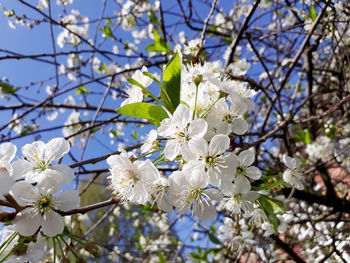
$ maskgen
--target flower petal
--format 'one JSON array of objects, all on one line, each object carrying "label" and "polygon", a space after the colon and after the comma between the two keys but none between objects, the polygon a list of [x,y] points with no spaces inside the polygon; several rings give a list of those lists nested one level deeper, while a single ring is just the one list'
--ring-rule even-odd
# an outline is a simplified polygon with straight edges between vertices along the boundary
[{"label": "flower petal", "polygon": [[234,183],[237,187],[238,193],[244,194],[248,192],[251,188],[251,185],[249,181],[245,176],[239,175],[239,177],[238,175],[234,181]]},{"label": "flower petal", "polygon": [[188,143],[189,148],[193,154],[197,157],[201,156],[205,156],[208,152],[208,143],[203,138],[199,137],[193,137]]},{"label": "flower petal", "polygon": [[31,236],[36,233],[40,226],[43,220],[40,214],[35,212],[36,211],[32,208],[26,208],[26,209],[21,212],[21,213],[17,214],[14,220],[13,221],[15,228],[15,230],[24,236]]},{"label": "flower petal", "polygon": [[180,151],[181,144],[179,143],[175,140],[170,140],[166,143],[164,151],[164,156],[171,161],[175,159]]},{"label": "flower petal", "polygon": [[30,205],[37,199],[39,195],[37,191],[32,184],[27,181],[19,181],[14,184],[12,188],[11,192],[18,203],[23,206]]},{"label": "flower petal", "polygon": [[70,145],[68,141],[63,138],[55,138],[51,140],[45,145],[45,154],[47,158],[51,161],[56,161],[63,157],[64,155],[70,151]]},{"label": "flower petal", "polygon": [[55,204],[58,208],[60,210],[65,212],[76,208],[79,207],[80,203],[80,199],[79,192],[75,190],[68,190],[60,193],[55,196]]},{"label": "flower petal", "polygon": [[204,193],[208,195],[211,200],[220,201],[223,199],[223,195],[219,190],[212,188],[204,190]]},{"label": "flower petal", "polygon": [[209,145],[209,151],[210,155],[217,155],[221,154],[229,148],[230,144],[230,140],[228,136],[223,134],[218,134],[213,137]]},{"label": "flower petal", "polygon": [[214,206],[212,205],[210,201],[206,202],[207,201],[201,201],[201,205],[198,204],[193,206],[193,211],[196,216],[202,221],[204,222],[210,220],[214,220],[216,217],[216,210]]},{"label": "flower petal", "polygon": [[239,154],[240,164],[244,166],[249,166],[254,162],[255,158],[254,154],[253,152],[249,150],[246,150],[244,151]]},{"label": "flower petal", "polygon": [[28,162],[24,160],[20,159],[15,161],[11,164],[13,169],[12,177],[15,181],[16,180],[22,177],[27,173],[33,169],[32,165]]},{"label": "flower petal", "polygon": [[187,106],[183,104],[179,104],[175,111],[173,115],[173,119],[176,124],[179,128],[185,128],[190,121],[192,116],[191,111]]},{"label": "flower petal", "polygon": [[233,134],[234,133],[240,135],[242,135],[247,132],[248,128],[248,124],[244,119],[240,118],[236,119],[234,119],[231,124]]},{"label": "flower petal", "polygon": [[50,212],[46,212],[43,217],[43,220],[41,224],[42,226],[42,230],[44,234],[50,237],[54,237],[57,235],[62,233],[64,229],[64,221],[63,217],[55,212],[51,211]]},{"label": "flower petal", "polygon": [[16,145],[12,144],[14,143],[4,143],[0,145],[0,159],[5,160],[9,162],[14,159],[17,149]]},{"label": "flower petal", "polygon": [[206,133],[208,125],[206,121],[203,119],[198,119],[191,121],[191,122],[189,126],[188,131],[188,132],[191,138],[195,136],[203,137]]},{"label": "flower petal", "polygon": [[254,166],[249,166],[251,167],[247,167],[245,175],[250,178],[256,180],[260,179],[262,174],[261,170],[258,167]]},{"label": "flower petal", "polygon": [[62,174],[63,178],[63,184],[65,185],[69,185],[73,179],[74,177],[74,173],[73,169],[66,165],[62,164],[58,164],[54,166],[52,166],[52,170],[53,169],[60,172]]}]

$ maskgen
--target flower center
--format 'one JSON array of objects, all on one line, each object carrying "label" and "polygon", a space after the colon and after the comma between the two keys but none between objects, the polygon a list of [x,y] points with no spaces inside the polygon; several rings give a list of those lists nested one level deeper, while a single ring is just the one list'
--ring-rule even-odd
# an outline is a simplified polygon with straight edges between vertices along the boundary
[{"label": "flower center", "polygon": [[39,158],[38,154],[34,154],[34,159],[32,163],[33,163],[33,169],[39,169],[37,170],[45,171],[46,169],[50,167],[50,163],[47,161]]},{"label": "flower center", "polygon": [[206,156],[205,161],[205,163],[209,166],[214,166],[215,164],[215,157],[213,156]]},{"label": "flower center", "polygon": [[224,118],[224,122],[225,121],[229,123],[231,123],[233,120],[234,118],[235,117],[230,114],[225,114]]},{"label": "flower center", "polygon": [[54,207],[53,200],[53,196],[51,195],[47,196],[43,196],[37,201],[36,205],[40,213],[42,214],[46,212],[50,209],[53,209]]},{"label": "flower center", "polygon": [[237,169],[237,174],[243,174],[244,175],[246,171],[246,167],[240,166],[238,166]]},{"label": "flower center", "polygon": [[202,195],[203,189],[201,188],[191,188],[190,192],[189,190],[189,195],[190,199],[189,197],[188,201],[189,203],[191,198],[192,198],[196,200],[200,199],[200,198]]}]

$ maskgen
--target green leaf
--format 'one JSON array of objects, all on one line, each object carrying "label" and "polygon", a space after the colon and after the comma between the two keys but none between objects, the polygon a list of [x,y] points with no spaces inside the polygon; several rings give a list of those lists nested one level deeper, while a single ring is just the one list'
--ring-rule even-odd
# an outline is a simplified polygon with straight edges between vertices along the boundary
[{"label": "green leaf", "polygon": [[103,32],[104,32],[105,37],[110,38],[115,38],[109,25],[109,21],[107,21],[107,22],[104,26],[104,28],[98,28]]},{"label": "green leaf", "polygon": [[314,6],[312,5],[311,5],[309,10],[309,14],[310,18],[314,21],[317,17],[316,11]]},{"label": "green leaf", "polygon": [[16,90],[17,89],[12,86],[12,85],[2,82],[0,82],[0,89],[3,93],[8,94],[14,94]]},{"label": "green leaf", "polygon": [[159,252],[158,253],[159,263],[166,263],[166,259],[164,257],[163,253]]},{"label": "green leaf", "polygon": [[260,185],[259,186],[254,189],[256,190],[266,190],[264,191],[270,190],[279,186],[283,184],[284,182],[284,180],[282,179],[279,180],[269,185],[265,183]]},{"label": "green leaf", "polygon": [[260,205],[264,211],[267,217],[275,230],[277,231],[279,221],[276,215],[276,214],[280,214],[285,213],[285,209],[284,204],[282,201],[272,198],[269,197],[265,195],[261,195],[258,199],[258,201]]},{"label": "green leaf", "polygon": [[154,95],[149,91],[141,84],[137,81],[131,78],[127,78],[127,80],[131,85],[135,85],[141,88],[144,94],[147,95],[148,95],[158,102],[163,105],[163,103]]},{"label": "green leaf", "polygon": [[297,142],[304,142],[306,144],[310,144],[311,142],[310,135],[307,129],[299,129],[299,134],[297,135],[290,136],[292,137],[290,138]]},{"label": "green leaf", "polygon": [[213,233],[208,233],[209,238],[211,241],[212,242],[215,244],[222,244],[220,240],[217,240],[219,239],[212,234]]},{"label": "green leaf", "polygon": [[155,76],[148,72],[143,72],[144,75],[147,76],[156,82],[160,87],[163,92],[163,94],[166,98],[163,99],[163,101],[167,101],[165,102],[170,103],[170,99],[163,85]]},{"label": "green leaf", "polygon": [[76,92],[75,92],[77,95],[85,93],[91,93],[90,89],[89,91],[85,86],[79,86],[81,87],[77,88]]},{"label": "green leaf", "polygon": [[159,126],[159,124],[163,119],[168,118],[168,115],[164,109],[159,106],[149,103],[139,102],[135,102],[137,103],[133,103],[125,105],[117,110],[116,111],[121,114],[127,116],[141,118],[145,119],[150,120],[153,125]]},{"label": "green leaf", "polygon": [[[181,75],[181,64],[180,57],[177,51],[170,60],[167,65],[164,71],[163,76],[163,84],[164,88],[161,92],[161,98],[170,112],[173,113],[179,104],[180,102]],[[170,101],[167,101],[167,98],[170,98]]]},{"label": "green leaf", "polygon": [[158,25],[160,24],[160,22],[157,18],[153,9],[152,8],[148,14],[149,19],[150,23]]},{"label": "green leaf", "polygon": [[135,132],[131,134],[131,137],[135,139],[137,142],[139,134],[136,132]]},{"label": "green leaf", "polygon": [[150,44],[151,45],[146,46],[145,50],[149,51],[160,52],[158,53],[165,52],[169,52],[171,51],[170,47],[170,43],[167,45],[165,41],[156,30],[153,30],[154,39],[154,43]]},{"label": "green leaf", "polygon": [[157,78],[152,74],[146,71],[147,72],[143,72],[144,75],[150,78],[154,81],[162,88],[163,86],[161,83],[158,79],[159,78]]}]

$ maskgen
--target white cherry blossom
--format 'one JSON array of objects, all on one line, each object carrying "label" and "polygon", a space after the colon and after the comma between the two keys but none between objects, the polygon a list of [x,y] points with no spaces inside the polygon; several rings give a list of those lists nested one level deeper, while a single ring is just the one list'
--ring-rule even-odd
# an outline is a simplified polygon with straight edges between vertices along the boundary
[{"label": "white cherry blossom", "polygon": [[151,130],[148,135],[147,138],[144,143],[141,147],[141,153],[144,153],[149,152],[153,150],[158,148],[159,144],[157,140],[157,137],[158,135],[156,130]]},{"label": "white cherry blossom", "polygon": [[110,187],[115,195],[123,201],[121,202],[130,201],[141,204],[146,204],[149,198],[149,195],[146,189],[144,181],[144,176],[149,172],[148,176],[157,177],[158,170],[154,166],[152,162],[149,159],[145,161],[138,161],[132,162],[127,155],[125,151],[122,151],[122,153],[118,155],[113,155],[107,158],[107,162],[111,168],[110,170],[111,174],[108,178],[110,181]]},{"label": "white cherry blossom", "polygon": [[284,163],[288,168],[285,172],[284,170],[283,177],[284,181],[291,185],[295,187],[299,190],[303,190],[304,188],[303,181],[304,183],[305,178],[302,172],[301,163],[300,159],[293,158],[286,155],[283,155],[282,159]]},{"label": "white cherry blossom", "polygon": [[41,141],[36,141],[31,144],[27,144],[22,147],[22,153],[26,160],[22,160],[21,164],[23,168],[21,175],[25,176],[26,180],[32,183],[39,183],[47,177],[51,177],[55,179],[58,184],[69,184],[74,177],[74,173],[72,169],[68,166],[64,164],[60,164],[52,165],[52,163],[61,159],[65,154],[69,152],[70,148],[69,142],[63,138],[54,138],[46,144]]},{"label": "white cherry blossom", "polygon": [[249,182],[248,178],[255,180],[259,180],[262,174],[259,168],[255,166],[250,166],[254,161],[255,157],[253,152],[249,150],[245,150],[240,153],[238,157],[238,162],[237,166],[236,171],[233,175],[229,176],[224,176],[222,180],[221,189],[227,191],[227,187],[231,187],[229,183],[233,181],[236,186],[240,189],[241,193],[245,193],[249,191],[251,187],[250,180]]},{"label": "white cherry blossom", "polygon": [[202,119],[198,119],[192,120],[193,113],[186,105],[180,104],[175,111],[173,115],[169,118],[165,119],[161,122],[161,125],[158,129],[158,134],[165,137],[169,138],[166,144],[164,151],[164,156],[171,161],[175,159],[180,152],[185,160],[189,160],[192,159],[192,154],[188,147],[188,143],[190,139],[196,136],[203,137],[205,134],[207,129],[207,125],[206,121]]},{"label": "white cherry blossom", "polygon": [[[55,191],[58,185],[50,188],[44,187],[40,184],[36,187],[35,187],[30,183],[26,181],[20,181],[15,183],[12,189],[13,195],[18,203],[26,208],[16,215],[15,219],[13,221],[15,228],[15,230],[24,236],[31,236],[36,233],[39,229],[47,236],[52,237],[62,233],[64,228],[64,220],[62,216],[54,210],[58,209],[65,212],[74,209],[78,207],[80,203],[80,199],[78,191],[70,190],[58,193]],[[55,180],[50,180],[50,185],[55,185]]]},{"label": "white cherry blossom", "polygon": [[213,137],[209,144],[202,138],[198,137],[194,138],[189,141],[189,147],[195,158],[195,159],[189,161],[183,168],[184,171],[189,171],[197,169],[207,176],[208,176],[210,184],[215,186],[219,186],[221,182],[221,178],[224,174],[231,175],[232,171],[236,169],[237,163],[237,158],[234,158],[232,154],[223,154],[229,148],[230,144],[230,140],[228,136],[222,134],[218,134]]},{"label": "white cherry blossom", "polygon": [[200,220],[205,221],[210,220],[214,220],[216,215],[216,210],[211,201],[219,201],[222,199],[222,195],[220,191],[214,188],[204,189],[208,186],[209,182],[207,177],[202,175],[199,170],[195,170],[190,173],[186,173],[181,171],[177,171],[172,174],[169,178],[172,193],[171,197],[174,205],[181,214],[185,213],[191,209],[193,214],[197,216]]}]

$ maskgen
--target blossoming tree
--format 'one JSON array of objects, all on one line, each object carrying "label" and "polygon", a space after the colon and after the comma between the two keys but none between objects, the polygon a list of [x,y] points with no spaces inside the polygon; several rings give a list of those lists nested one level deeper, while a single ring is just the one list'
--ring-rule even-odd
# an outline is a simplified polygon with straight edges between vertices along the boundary
[{"label": "blossoming tree", "polygon": [[0,262],[284,262],[291,259],[297,262],[349,262],[350,168],[350,6],[348,1],[310,0],[301,1],[257,0],[218,1],[190,0],[165,1],[131,0],[77,1],[69,0],[17,1],[1,3],[4,17],[0,21],[7,24],[10,36],[21,40],[22,31],[40,35],[40,39],[25,36],[30,48],[4,41],[0,42],[1,77],[0,86],[0,213],[1,229]]}]

